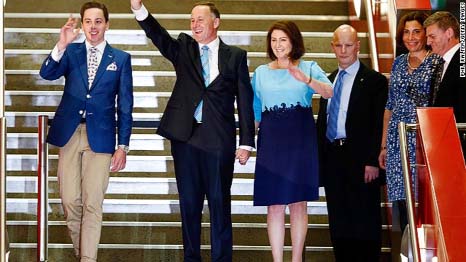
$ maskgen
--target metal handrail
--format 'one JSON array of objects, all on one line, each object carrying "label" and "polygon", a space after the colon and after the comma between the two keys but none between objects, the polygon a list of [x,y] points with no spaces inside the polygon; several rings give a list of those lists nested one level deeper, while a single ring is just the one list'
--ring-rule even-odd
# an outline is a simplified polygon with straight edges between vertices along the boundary
[{"label": "metal handrail", "polygon": [[407,131],[406,123],[400,122],[398,126],[400,144],[400,148],[402,169],[405,187],[408,218],[409,226],[410,238],[412,250],[413,258],[414,262],[419,262],[420,258],[419,239],[416,231],[417,229],[415,222],[415,218],[414,207],[415,200],[413,196],[410,169],[410,164],[408,160]]},{"label": "metal handrail", "polygon": [[3,0],[0,6],[0,52],[1,56],[0,69],[0,115],[1,121],[0,134],[1,138],[0,147],[0,211],[0,262],[5,262],[6,260],[7,243],[6,238],[6,170],[6,121],[4,117],[4,83],[5,85],[4,76],[4,5],[6,4],[6,0]]},{"label": "metal handrail", "polygon": [[1,117],[0,120],[0,186],[0,214],[1,218],[0,229],[0,236],[1,240],[0,247],[1,245],[0,252],[0,262],[6,262],[6,253],[8,249],[6,238],[6,194],[6,121],[5,117]]},{"label": "metal handrail", "polygon": [[392,43],[392,47],[393,57],[397,56],[396,55],[396,38],[397,20],[397,16],[396,1],[394,0],[388,0],[388,10],[387,14],[389,30],[389,33],[391,37]]},{"label": "metal handrail", "polygon": [[37,170],[38,176],[38,190],[37,221],[37,261],[48,261],[48,145],[46,141],[48,122],[48,116],[42,115],[38,117],[38,148],[37,152],[38,156],[38,166]]},{"label": "metal handrail", "polygon": [[379,71],[379,68],[377,48],[376,42],[375,31],[372,12],[372,0],[365,0],[366,12],[366,16],[368,27],[368,31],[371,59],[372,66],[375,71]]}]

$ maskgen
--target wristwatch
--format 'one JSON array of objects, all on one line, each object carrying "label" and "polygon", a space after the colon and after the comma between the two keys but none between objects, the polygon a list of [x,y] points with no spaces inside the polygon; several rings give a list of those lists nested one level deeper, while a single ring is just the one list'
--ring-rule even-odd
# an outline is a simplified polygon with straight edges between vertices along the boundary
[{"label": "wristwatch", "polygon": [[125,145],[118,145],[118,148],[123,150],[126,154],[129,153],[130,149],[129,150],[129,146]]}]

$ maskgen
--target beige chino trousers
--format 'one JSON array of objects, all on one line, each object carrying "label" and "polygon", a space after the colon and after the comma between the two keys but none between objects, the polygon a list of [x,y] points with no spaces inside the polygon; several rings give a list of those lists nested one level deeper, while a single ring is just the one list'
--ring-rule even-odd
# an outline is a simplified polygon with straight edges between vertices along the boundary
[{"label": "beige chino trousers", "polygon": [[97,251],[100,240],[102,220],[102,208],[105,192],[107,188],[109,179],[109,172],[112,154],[96,153],[91,150],[88,141],[85,124],[80,124],[71,138],[65,146],[61,147],[59,151],[58,178],[62,203],[66,221],[75,252],[76,256],[79,257],[81,262],[96,261],[97,257]]}]

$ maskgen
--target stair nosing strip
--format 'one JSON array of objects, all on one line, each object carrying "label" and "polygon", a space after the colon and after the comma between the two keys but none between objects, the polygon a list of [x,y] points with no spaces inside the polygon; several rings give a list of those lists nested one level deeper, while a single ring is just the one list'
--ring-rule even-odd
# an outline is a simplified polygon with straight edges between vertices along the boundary
[{"label": "stair nosing strip", "polygon": [[[61,29],[57,28],[21,28],[5,27],[4,32],[7,33],[52,33],[59,34]],[[267,36],[268,32],[266,31],[250,31],[246,30],[242,31],[227,31],[219,30],[218,33],[219,37],[226,36]],[[106,35],[117,35],[121,34],[134,35],[145,35],[144,31],[140,29],[109,29],[106,33]],[[333,38],[333,32],[319,32],[305,31],[300,33],[304,36],[302,37],[327,38]],[[167,30],[170,35],[175,36],[179,35],[180,33],[184,33],[191,34],[191,30]],[[376,34],[377,38],[391,38],[390,32],[377,32]],[[364,38],[368,37],[368,33],[362,32],[358,32],[357,34],[359,38]]]},{"label": "stair nosing strip", "polygon": [[[126,221],[103,221],[101,225],[108,227],[125,227],[129,226],[136,227],[181,227],[181,222],[174,221],[168,222],[148,222]],[[252,222],[248,223],[242,222],[244,223],[232,223],[233,228],[267,228],[267,223],[262,223]],[[24,221],[18,220],[16,221],[7,221],[7,226],[37,226],[37,221]],[[329,224],[327,223],[311,223],[313,224],[308,224],[308,228],[315,229],[328,228]],[[50,221],[49,219],[48,224],[50,226],[66,226],[66,221]],[[204,228],[209,228],[211,224],[207,222],[204,222],[200,224]],[[290,228],[292,226],[287,222],[285,225],[286,228]]]},{"label": "stair nosing strip", "polygon": [[[48,55],[51,51],[47,49],[5,49],[5,55],[32,55],[36,54],[43,55]],[[327,53],[318,53],[308,52],[303,55],[303,58],[314,58],[333,59],[335,58],[335,54],[331,52]],[[125,51],[134,56],[151,56],[162,57],[160,51],[156,51],[149,50],[147,51]],[[266,58],[267,56],[266,52],[247,52],[247,56],[253,58]],[[384,59],[389,59],[393,58],[393,54],[387,53],[382,54],[378,54],[378,57]],[[358,58],[369,58],[371,55],[364,53],[362,54],[358,54]]]},{"label": "stair nosing strip", "polygon": [[[27,19],[66,19],[70,17],[70,13],[26,13],[14,12],[16,13],[6,12],[4,14],[4,18]],[[288,19],[289,15],[285,14],[283,15],[272,15],[250,14],[222,14],[222,20],[279,20]],[[310,21],[345,21],[357,19],[357,16],[337,15],[293,15],[293,20]],[[187,13],[179,14],[174,13],[168,14],[159,14],[155,13],[153,14],[156,19],[165,20],[172,19],[176,20],[180,19],[187,20],[191,19],[191,14],[185,14]],[[135,20],[133,13],[113,13],[108,15],[110,19],[122,19]],[[73,13],[73,17],[80,17],[80,13]]]},{"label": "stair nosing strip", "polygon": [[[151,249],[180,250],[184,249],[182,244],[177,245],[157,244],[99,244],[99,249]],[[233,245],[233,250],[240,251],[270,251],[272,247],[268,246],[260,246],[256,245],[252,246],[238,245]],[[26,249],[38,247],[36,243],[10,243],[10,248]],[[73,249],[72,244],[51,243],[47,244],[49,249]],[[329,252],[333,250],[333,247],[315,246],[306,246],[306,251],[322,251]],[[201,250],[211,250],[211,245],[201,245]],[[292,246],[284,246],[284,251],[292,251]],[[382,248],[382,252],[389,252],[385,250],[390,248]]]}]

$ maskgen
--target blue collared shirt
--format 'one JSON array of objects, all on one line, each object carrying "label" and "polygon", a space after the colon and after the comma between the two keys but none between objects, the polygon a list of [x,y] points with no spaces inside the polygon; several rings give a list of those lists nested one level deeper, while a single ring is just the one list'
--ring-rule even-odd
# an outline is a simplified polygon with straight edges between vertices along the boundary
[{"label": "blue collared shirt", "polygon": [[[353,64],[343,70],[345,70],[347,74],[344,76],[340,104],[337,126],[337,132],[336,139],[346,138],[346,128],[345,130],[346,119],[349,101],[353,85],[353,83],[360,66],[359,60],[356,60]],[[337,78],[338,80],[338,76],[343,69],[339,67],[339,71],[334,80],[333,84],[334,86]],[[328,118],[328,108],[330,104],[331,98],[330,98],[327,105],[327,120]]]}]

